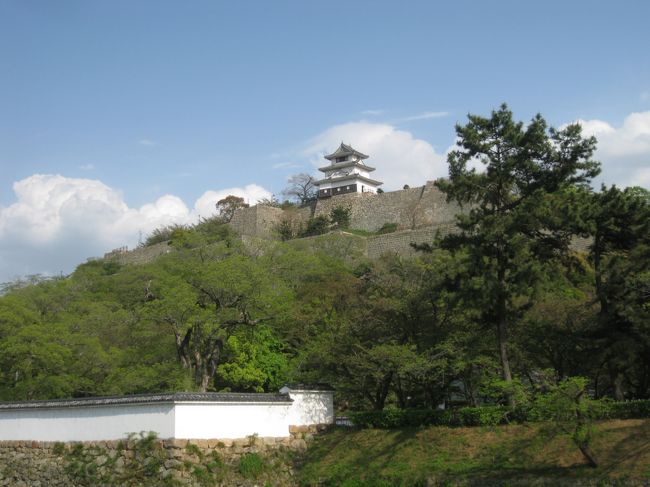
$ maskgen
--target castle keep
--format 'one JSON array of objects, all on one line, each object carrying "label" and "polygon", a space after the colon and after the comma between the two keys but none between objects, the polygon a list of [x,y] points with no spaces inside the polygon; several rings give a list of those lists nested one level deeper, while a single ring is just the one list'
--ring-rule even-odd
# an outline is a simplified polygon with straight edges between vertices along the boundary
[{"label": "castle keep", "polygon": [[369,156],[358,151],[342,142],[338,149],[325,157],[330,163],[318,169],[326,175],[315,183],[318,190],[318,199],[310,205],[302,208],[283,209],[260,205],[237,210],[229,224],[245,239],[254,237],[267,238],[277,237],[277,229],[280,224],[290,224],[294,229],[306,225],[310,218],[322,216],[329,217],[335,208],[343,208],[349,211],[351,229],[374,233],[388,225],[397,230],[392,233],[362,237],[358,243],[362,254],[371,258],[379,257],[383,253],[391,251],[405,255],[413,253],[411,243],[431,242],[437,232],[448,233],[455,228],[454,217],[461,209],[457,204],[447,202],[444,194],[435,186],[433,181],[428,181],[424,186],[389,192],[378,191],[381,181],[371,179],[369,174],[376,169],[364,163]]},{"label": "castle keep", "polygon": [[384,183],[371,179],[369,173],[376,169],[365,164],[364,160],[370,157],[341,142],[340,147],[333,153],[324,157],[331,163],[318,169],[325,174],[325,177],[315,182],[318,189],[318,198],[326,198],[348,193],[376,193],[379,186]]}]

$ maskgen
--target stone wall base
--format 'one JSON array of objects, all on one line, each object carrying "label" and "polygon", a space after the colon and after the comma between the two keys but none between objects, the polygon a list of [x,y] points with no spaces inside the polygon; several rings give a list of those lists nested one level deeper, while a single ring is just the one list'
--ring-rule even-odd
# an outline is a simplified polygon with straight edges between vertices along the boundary
[{"label": "stone wall base", "polygon": [[[295,485],[293,463],[296,454],[304,452],[316,433],[328,427],[327,426],[290,426],[290,437],[273,438],[252,436],[240,439],[149,439],[147,449],[143,449],[143,436],[135,436],[129,440],[64,443],[29,441],[0,441],[0,486],[29,487],[95,485],[268,485],[286,486]],[[252,477],[242,464],[242,458],[256,456],[255,461],[263,465],[262,470]],[[144,476],[134,484],[129,479],[131,469]],[[157,462],[148,476],[142,473],[148,462]],[[206,484],[206,478],[213,479]]]}]

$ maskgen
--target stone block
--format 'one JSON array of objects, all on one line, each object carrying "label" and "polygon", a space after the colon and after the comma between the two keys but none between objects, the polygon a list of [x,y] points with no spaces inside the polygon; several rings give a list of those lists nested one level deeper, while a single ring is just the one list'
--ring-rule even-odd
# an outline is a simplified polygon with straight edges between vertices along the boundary
[{"label": "stone block", "polygon": [[309,426],[305,425],[290,425],[289,428],[289,433],[304,433],[309,432]]},{"label": "stone block", "polygon": [[242,439],[237,439],[233,440],[232,446],[237,448],[238,447],[240,448],[248,446],[250,444],[250,440],[248,438],[244,438]]},{"label": "stone block", "polygon": [[197,440],[191,440],[191,444],[193,444],[199,448],[202,449],[206,449],[210,447],[210,443],[209,440],[205,439],[199,439]]},{"label": "stone block", "polygon": [[299,451],[303,451],[307,449],[307,444],[305,440],[303,439],[295,439],[291,441],[290,446],[293,450]]},{"label": "stone block", "polygon": [[208,447],[214,449],[216,448],[221,449],[226,448],[232,446],[232,440],[226,439],[222,440],[216,439],[211,439],[206,441],[208,441]]},{"label": "stone block", "polygon": [[169,447],[176,449],[183,449],[187,447],[188,441],[187,439],[173,439],[169,440]]}]

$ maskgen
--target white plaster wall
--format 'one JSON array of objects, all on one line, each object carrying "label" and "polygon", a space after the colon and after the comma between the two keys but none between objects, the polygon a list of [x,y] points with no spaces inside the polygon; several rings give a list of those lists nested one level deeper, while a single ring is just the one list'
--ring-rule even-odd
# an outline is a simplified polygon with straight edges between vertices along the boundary
[{"label": "white plaster wall", "polygon": [[289,425],[333,424],[335,420],[333,394],[333,391],[314,391],[294,390],[282,388],[281,393],[287,390],[293,401],[291,408],[289,420]]},{"label": "white plaster wall", "polygon": [[62,441],[85,441],[116,440],[126,437],[129,432],[154,431],[161,438],[172,438],[174,431],[174,405],[168,404],[98,406],[63,408],[4,410],[0,411],[0,440]]},{"label": "white plaster wall", "polygon": [[206,439],[219,438],[228,439],[242,438],[255,434],[261,437],[289,437],[288,425],[292,403],[176,403],[176,410],[175,437],[187,439]]}]

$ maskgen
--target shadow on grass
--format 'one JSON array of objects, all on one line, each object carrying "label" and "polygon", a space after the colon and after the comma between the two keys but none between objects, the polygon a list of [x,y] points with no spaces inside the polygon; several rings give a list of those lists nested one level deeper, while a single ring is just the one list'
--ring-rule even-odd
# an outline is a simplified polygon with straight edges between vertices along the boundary
[{"label": "shadow on grass", "polygon": [[[650,456],[650,423],[646,423],[631,425],[623,423],[619,425],[614,425],[611,427],[605,427],[610,436],[615,436],[620,439],[607,448],[608,455],[601,459],[601,469],[604,478],[616,469],[619,469],[621,465],[625,465],[627,471],[633,474],[650,476],[650,466],[647,461]],[[650,484],[650,477],[647,482]]]},{"label": "shadow on grass", "polygon": [[[390,466],[399,468],[402,463],[394,460],[399,454],[401,445],[409,444],[417,439],[418,429],[413,429],[363,431],[363,446],[357,443],[358,435],[350,434],[350,429],[337,429],[317,439],[301,462],[306,467],[303,471],[303,485],[343,486],[348,487],[363,486],[419,485],[416,483],[403,484],[393,482],[397,478],[382,476],[379,471],[383,467]],[[417,480],[409,477],[409,471],[404,471],[402,478],[410,482]],[[309,468],[314,465],[318,467],[314,469]]]},{"label": "shadow on grass", "polygon": [[569,438],[549,436],[538,426],[518,425],[513,427],[458,429],[415,428],[396,430],[335,430],[315,441],[304,460],[305,470],[301,469],[302,485],[358,487],[419,486],[547,486],[575,486],[650,485],[650,471],[647,463],[650,456],[650,422],[640,425],[610,423],[602,426],[601,442],[598,449],[600,468],[594,469],[587,466],[578,450]]}]

